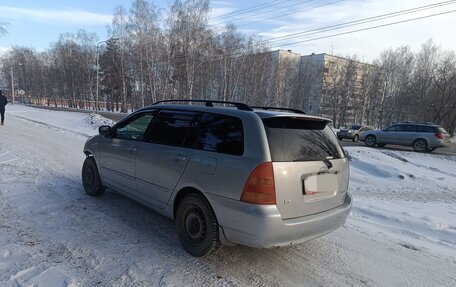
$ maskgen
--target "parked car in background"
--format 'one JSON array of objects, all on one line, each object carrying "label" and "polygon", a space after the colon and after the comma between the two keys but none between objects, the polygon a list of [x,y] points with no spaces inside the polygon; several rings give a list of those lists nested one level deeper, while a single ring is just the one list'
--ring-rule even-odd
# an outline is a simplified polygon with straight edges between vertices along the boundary
[{"label": "parked car in background", "polygon": [[419,123],[402,123],[398,124],[395,124],[382,130],[374,130],[365,132],[361,134],[360,140],[365,142],[366,145],[372,147],[376,145],[380,146],[384,146],[387,144],[393,144],[413,147],[414,151],[419,152],[430,152],[440,147],[443,147],[450,143],[450,134],[446,130],[439,126],[431,123],[417,124]]},{"label": "parked car in background", "polygon": [[[280,108],[262,107],[255,108],[241,103],[195,100],[178,100],[174,101],[161,101],[133,113],[113,126],[100,126],[98,135],[89,139],[83,150],[86,156],[82,171],[82,181],[86,193],[92,196],[102,195],[106,187],[110,187],[168,217],[175,219],[179,238],[184,249],[194,256],[203,256],[216,250],[219,245],[241,244],[259,248],[286,246],[302,242],[324,235],[343,225],[351,209],[351,197],[348,192],[349,164],[339,141],[327,125],[330,121],[324,118],[306,115],[300,111]],[[218,103],[235,107],[214,106]],[[189,105],[181,102],[202,103]]]},{"label": "parked car in background", "polygon": [[362,132],[370,130],[373,130],[373,127],[361,125],[352,125],[352,126],[345,128],[341,129],[337,132],[337,136],[339,140],[347,139],[351,139],[354,142],[358,142],[361,134]]}]

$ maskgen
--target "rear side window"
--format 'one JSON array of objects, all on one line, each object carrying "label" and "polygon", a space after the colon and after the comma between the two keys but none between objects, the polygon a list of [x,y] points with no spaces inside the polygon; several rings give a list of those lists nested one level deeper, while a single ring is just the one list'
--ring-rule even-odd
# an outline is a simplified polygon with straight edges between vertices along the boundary
[{"label": "rear side window", "polygon": [[274,118],[268,118],[263,120],[267,135],[272,160],[278,162],[307,161],[318,161],[328,159],[338,159],[344,157],[344,153],[335,135],[327,125],[327,121],[305,118],[276,117]]},{"label": "rear side window", "polygon": [[419,132],[432,133],[436,133],[438,132],[438,128],[437,128],[433,126],[416,126],[416,127],[418,131]]},{"label": "rear side window", "polygon": [[242,155],[244,148],[244,141],[242,121],[238,118],[230,116],[208,113],[202,113],[200,119],[198,132],[195,144],[195,148],[207,151],[215,152],[233,155]]},{"label": "rear side window", "polygon": [[148,137],[148,141],[159,144],[169,145],[176,146],[188,146],[193,130],[195,130],[197,114],[188,112],[160,111],[155,120],[153,129]]}]

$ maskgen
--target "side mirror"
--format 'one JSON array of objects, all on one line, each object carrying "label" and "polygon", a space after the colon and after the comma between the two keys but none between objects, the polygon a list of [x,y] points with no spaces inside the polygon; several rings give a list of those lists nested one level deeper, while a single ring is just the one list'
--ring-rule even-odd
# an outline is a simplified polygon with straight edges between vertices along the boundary
[{"label": "side mirror", "polygon": [[107,136],[111,135],[112,130],[110,126],[106,125],[103,125],[99,127],[99,134],[103,136]]}]

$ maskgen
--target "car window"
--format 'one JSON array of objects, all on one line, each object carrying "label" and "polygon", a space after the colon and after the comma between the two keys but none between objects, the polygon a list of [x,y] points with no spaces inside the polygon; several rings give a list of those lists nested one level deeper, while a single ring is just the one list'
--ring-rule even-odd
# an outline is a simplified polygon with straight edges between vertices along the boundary
[{"label": "car window", "polygon": [[200,119],[198,132],[195,143],[195,148],[203,150],[234,155],[243,155],[244,141],[242,121],[238,118],[231,116],[208,113],[202,113]]},{"label": "car window", "polygon": [[134,116],[126,121],[119,124],[116,128],[114,133],[114,137],[116,138],[130,140],[136,140],[141,141],[144,139],[144,135],[153,117],[153,111],[151,112],[147,112],[138,114]]},{"label": "car window", "polygon": [[386,127],[386,131],[390,132],[393,131],[398,131],[400,130],[400,126],[398,125],[393,125],[395,126],[391,126],[387,128]]},{"label": "car window", "polygon": [[357,130],[361,128],[361,126],[359,125],[354,125],[350,127],[350,129],[355,130]]},{"label": "car window", "polygon": [[401,125],[400,127],[400,131],[409,132],[416,132],[417,130],[417,126],[415,125]]},{"label": "car window", "polygon": [[417,126],[417,128],[419,132],[430,133],[434,133],[438,132],[438,128],[437,128],[433,126],[427,126],[423,125],[421,126]]},{"label": "car window", "polygon": [[191,135],[196,128],[197,113],[181,111],[160,111],[155,119],[153,127],[147,137],[147,141],[155,143],[176,146],[189,146],[192,144],[191,139]]},{"label": "car window", "polygon": [[319,161],[327,159],[336,159],[344,157],[344,153],[336,136],[327,125],[325,121],[302,118],[276,117],[263,120],[268,140],[271,156],[273,161],[283,162],[300,161]]}]

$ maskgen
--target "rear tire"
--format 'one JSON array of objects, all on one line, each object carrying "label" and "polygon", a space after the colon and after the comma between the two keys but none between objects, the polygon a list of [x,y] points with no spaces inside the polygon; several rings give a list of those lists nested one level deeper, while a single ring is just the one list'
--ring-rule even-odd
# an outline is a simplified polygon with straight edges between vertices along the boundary
[{"label": "rear tire", "polygon": [[365,139],[365,145],[370,147],[374,147],[375,146],[377,141],[375,136],[373,135],[368,135]]},{"label": "rear tire", "polygon": [[105,188],[102,184],[95,160],[91,156],[87,156],[85,160],[82,169],[82,181],[84,189],[87,194],[91,196],[100,196],[105,192]]},{"label": "rear tire", "polygon": [[418,139],[416,140],[415,140],[412,146],[415,152],[427,152],[428,148],[427,147],[427,142],[423,139]]},{"label": "rear tire", "polygon": [[354,142],[358,142],[359,140],[359,135],[356,134],[353,138],[352,141]]},{"label": "rear tire", "polygon": [[208,201],[201,195],[197,194],[191,194],[186,196],[185,196],[179,204],[176,215],[176,223],[179,239],[184,249],[193,256],[198,257],[206,256],[216,251],[220,247],[218,223],[214,212]]}]

